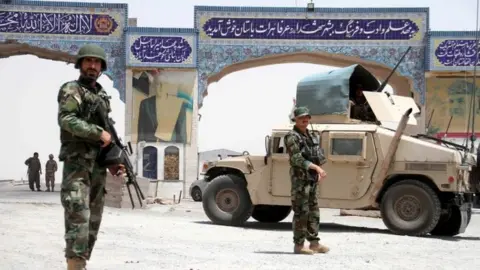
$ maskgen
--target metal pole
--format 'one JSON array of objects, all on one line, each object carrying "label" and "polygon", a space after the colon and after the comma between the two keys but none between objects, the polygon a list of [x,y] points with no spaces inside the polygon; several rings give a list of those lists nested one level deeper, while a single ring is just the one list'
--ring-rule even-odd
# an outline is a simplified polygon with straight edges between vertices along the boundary
[{"label": "metal pole", "polygon": [[473,102],[472,109],[472,120],[471,127],[472,131],[471,138],[471,148],[470,150],[472,154],[474,151],[474,143],[476,139],[475,136],[475,130],[476,102],[476,92],[477,88],[476,83],[476,73],[479,57],[479,16],[480,0],[477,0],[476,21],[476,26],[475,41],[476,45],[475,47],[476,53],[476,57],[474,65],[473,79],[473,83],[472,104]]}]

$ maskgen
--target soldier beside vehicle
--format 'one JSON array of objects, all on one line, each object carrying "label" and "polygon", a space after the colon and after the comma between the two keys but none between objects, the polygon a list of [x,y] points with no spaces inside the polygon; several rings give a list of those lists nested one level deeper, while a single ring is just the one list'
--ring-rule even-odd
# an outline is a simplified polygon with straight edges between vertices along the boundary
[{"label": "soldier beside vehicle", "polygon": [[[318,182],[323,180],[328,175],[321,167],[326,161],[319,145],[319,140],[312,130],[307,130],[311,117],[309,111],[306,107],[299,107],[294,110],[292,119],[295,123],[294,128],[285,137],[285,144],[287,152],[289,156],[290,169],[292,209],[294,213],[292,223],[293,231],[294,253],[301,254],[328,253],[329,248],[319,243],[320,239],[318,236],[320,221],[320,214],[317,196]],[[309,249],[304,246],[305,240],[310,242]]]}]

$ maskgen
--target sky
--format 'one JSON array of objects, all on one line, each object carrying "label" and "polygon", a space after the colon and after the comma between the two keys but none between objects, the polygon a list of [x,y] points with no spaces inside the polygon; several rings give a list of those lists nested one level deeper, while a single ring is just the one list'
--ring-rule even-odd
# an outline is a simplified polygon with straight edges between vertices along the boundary
[{"label": "sky", "polygon": [[[210,85],[200,113],[202,117],[199,126],[199,151],[224,148],[242,152],[246,150],[253,154],[264,155],[264,137],[269,134],[272,127],[288,123],[288,115],[291,109],[297,81],[310,74],[332,70],[334,68],[318,65],[297,63],[266,66],[237,72],[227,75],[218,82]],[[43,60],[33,56],[17,56],[0,60],[0,79],[2,86],[0,93],[0,120],[3,126],[1,136],[3,144],[0,153],[0,179],[26,179],[26,167],[23,162],[35,152],[39,153],[42,163],[46,162],[48,154],[52,153],[57,157],[59,150],[59,130],[57,122],[57,96],[59,88],[64,82],[78,78],[78,71],[66,63]],[[129,3],[129,17],[135,17],[139,27],[154,27],[193,28],[194,5],[225,6],[252,6],[283,7],[306,6],[307,0],[229,0],[188,0],[166,1],[151,0],[111,1],[107,0],[99,1],[92,0],[88,2]],[[430,7],[430,29],[449,31],[455,30],[468,31],[475,30],[476,12],[476,0],[460,0],[455,2],[444,0],[407,0],[397,1],[370,0],[361,2],[361,7]],[[125,104],[120,101],[118,92],[108,78],[102,76],[99,81],[112,97],[113,116],[119,134],[124,134]],[[317,1],[315,7],[359,7],[358,0]],[[57,179],[61,179],[61,175],[57,172]]]}]

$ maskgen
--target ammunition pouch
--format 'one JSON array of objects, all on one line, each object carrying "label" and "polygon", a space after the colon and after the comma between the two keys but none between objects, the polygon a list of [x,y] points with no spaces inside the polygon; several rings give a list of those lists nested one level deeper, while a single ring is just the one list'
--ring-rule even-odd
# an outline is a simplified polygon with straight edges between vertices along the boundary
[{"label": "ammunition pouch", "polygon": [[102,149],[96,159],[97,163],[102,167],[109,167],[119,165],[123,163],[125,158],[123,149],[122,149],[118,146],[112,142],[107,147],[103,148]]}]

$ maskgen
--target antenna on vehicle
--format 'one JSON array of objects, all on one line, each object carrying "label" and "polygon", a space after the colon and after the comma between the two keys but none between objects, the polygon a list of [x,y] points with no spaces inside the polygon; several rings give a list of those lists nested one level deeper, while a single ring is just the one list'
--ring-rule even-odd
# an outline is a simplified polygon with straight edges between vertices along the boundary
[{"label": "antenna on vehicle", "polygon": [[427,134],[428,132],[428,131],[430,127],[431,121],[433,117],[435,110],[436,109],[432,109],[432,110],[428,123],[426,129]]},{"label": "antenna on vehicle", "polygon": [[451,122],[453,118],[453,116],[451,116],[448,123],[447,127],[444,134],[443,139],[446,139],[447,137],[447,133],[448,135],[449,128],[451,124]]},{"label": "antenna on vehicle", "polygon": [[[377,92],[382,92],[388,83],[388,82],[399,66],[400,64],[404,59],[411,49],[411,46],[409,46],[406,51],[402,56],[390,73],[387,77],[382,83],[376,91]],[[390,94],[386,92],[389,97],[390,95]]]}]

